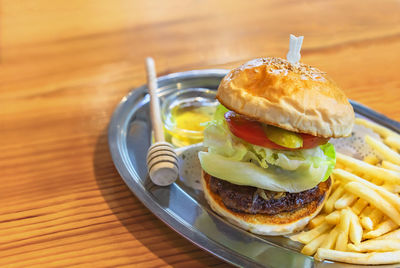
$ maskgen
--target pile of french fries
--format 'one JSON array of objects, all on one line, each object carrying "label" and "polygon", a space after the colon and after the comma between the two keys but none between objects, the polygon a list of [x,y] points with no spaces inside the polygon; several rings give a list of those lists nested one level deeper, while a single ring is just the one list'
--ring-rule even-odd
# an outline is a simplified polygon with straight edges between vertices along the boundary
[{"label": "pile of french fries", "polygon": [[337,152],[337,164],[331,176],[333,183],[332,191],[319,215],[309,222],[308,230],[289,237],[293,240],[305,244],[301,252],[307,255],[313,255],[316,260],[327,260],[358,264],[385,264],[400,263],[400,153],[400,135],[386,128],[358,117],[356,123],[369,128],[381,136],[381,141],[367,135],[364,140],[376,153],[368,156],[362,161]]}]

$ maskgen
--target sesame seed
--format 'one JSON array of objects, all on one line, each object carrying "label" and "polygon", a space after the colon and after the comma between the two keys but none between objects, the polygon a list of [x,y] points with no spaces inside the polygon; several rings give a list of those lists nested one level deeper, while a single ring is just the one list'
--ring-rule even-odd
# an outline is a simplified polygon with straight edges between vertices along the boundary
[{"label": "sesame seed", "polygon": [[267,71],[271,73],[275,73],[275,74],[283,72],[285,70],[301,75],[303,79],[306,78],[306,79],[319,80],[323,80],[326,73],[321,71],[318,69],[314,67],[312,67],[303,63],[299,63],[293,64],[286,60],[281,58],[277,58],[273,57],[275,58],[263,58],[262,60],[267,66]]}]

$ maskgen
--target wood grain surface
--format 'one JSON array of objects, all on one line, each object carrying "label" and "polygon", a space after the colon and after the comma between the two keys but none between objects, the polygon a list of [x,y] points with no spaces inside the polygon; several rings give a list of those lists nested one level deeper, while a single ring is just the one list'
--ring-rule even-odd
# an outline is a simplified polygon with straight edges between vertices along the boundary
[{"label": "wood grain surface", "polygon": [[113,110],[124,95],[132,89],[145,83],[144,58],[151,55],[155,58],[159,75],[185,70],[236,66],[252,58],[263,56],[286,56],[289,34],[305,35],[301,60],[327,72],[343,89],[350,98],[366,105],[396,120],[400,120],[400,1],[345,1],[304,1],[282,0],[260,1],[174,1],[38,0],[34,1],[2,0],[0,5],[0,267],[51,267],[70,266],[94,267],[137,266],[175,266],[179,267],[222,266],[226,264],[182,238],[155,217],[131,194],[114,168],[107,145],[106,128]]}]

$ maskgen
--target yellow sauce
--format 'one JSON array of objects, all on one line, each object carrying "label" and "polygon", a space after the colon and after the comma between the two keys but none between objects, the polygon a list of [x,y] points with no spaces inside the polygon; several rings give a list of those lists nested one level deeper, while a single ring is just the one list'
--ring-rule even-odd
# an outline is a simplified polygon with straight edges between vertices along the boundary
[{"label": "yellow sauce", "polygon": [[180,147],[201,142],[203,139],[203,131],[205,127],[203,124],[211,120],[217,106],[213,105],[202,106],[201,103],[195,103],[191,105],[179,106],[172,107],[169,114],[167,115],[165,128],[166,136],[167,141],[171,142],[174,146]]}]

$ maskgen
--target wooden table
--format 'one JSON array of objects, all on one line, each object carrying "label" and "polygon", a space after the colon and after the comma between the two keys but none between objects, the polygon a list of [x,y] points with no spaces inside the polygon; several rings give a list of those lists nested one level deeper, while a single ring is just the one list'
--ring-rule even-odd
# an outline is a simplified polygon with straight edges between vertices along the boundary
[{"label": "wooden table", "polygon": [[249,59],[261,56],[275,56],[286,57],[289,33],[305,36],[302,52],[302,61],[316,66],[330,74],[350,97],[396,120],[400,120],[400,5],[398,1],[284,1],[280,0],[262,1],[81,1],[77,0],[63,1],[39,0],[35,1],[1,0],[0,38],[0,266],[26,267],[63,266],[104,267],[125,266],[174,266],[189,267],[227,265],[211,255],[201,250],[171,230],[153,215],[132,195],[114,168],[107,145],[107,125],[114,109],[122,97],[132,89],[145,83],[144,58],[150,55],[156,59],[159,75],[193,69],[237,66]]}]

